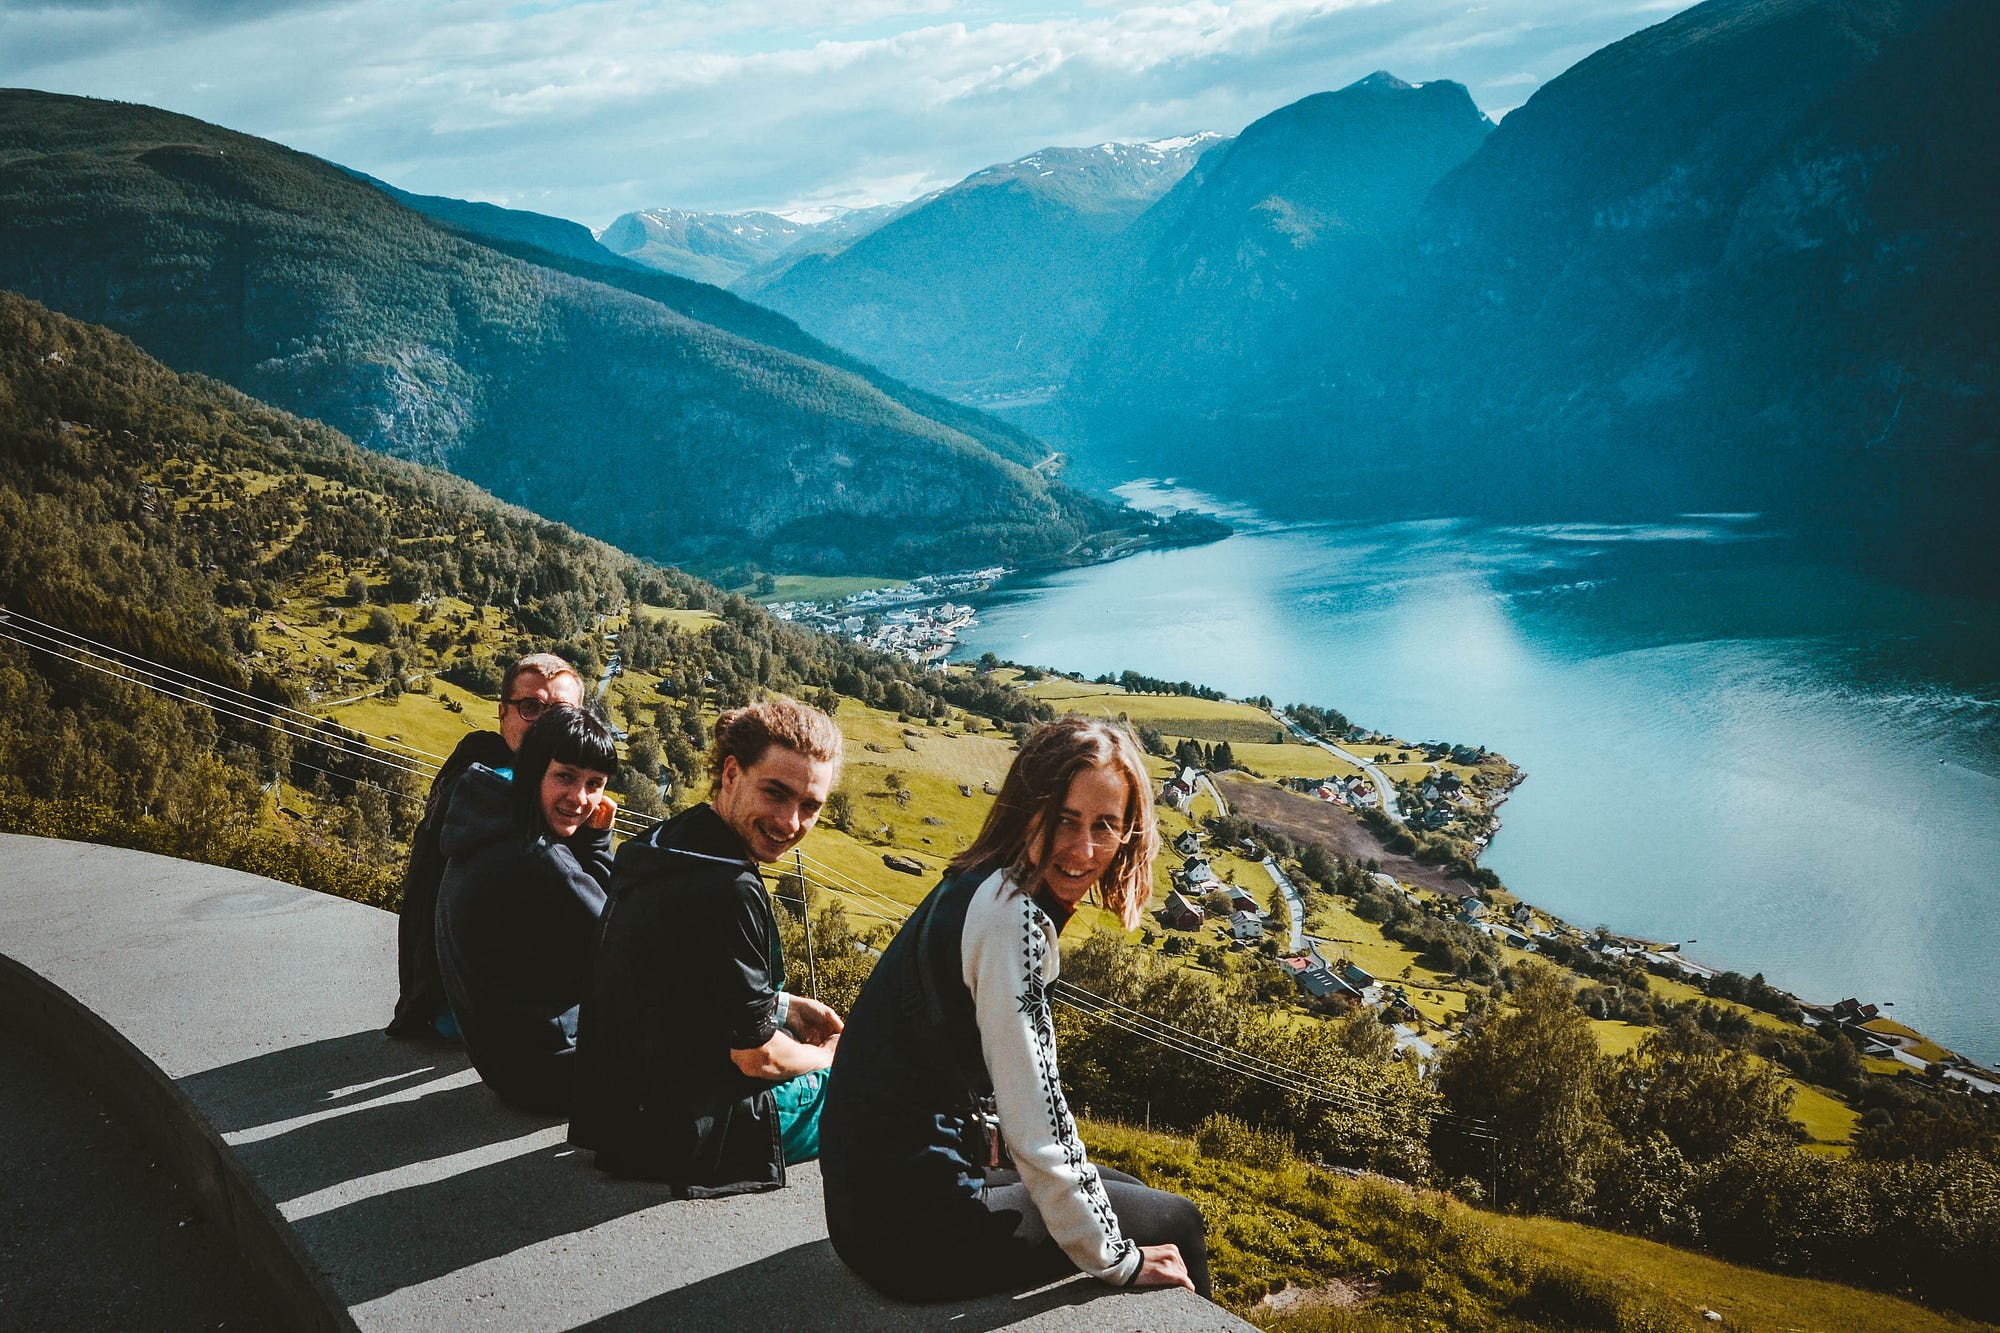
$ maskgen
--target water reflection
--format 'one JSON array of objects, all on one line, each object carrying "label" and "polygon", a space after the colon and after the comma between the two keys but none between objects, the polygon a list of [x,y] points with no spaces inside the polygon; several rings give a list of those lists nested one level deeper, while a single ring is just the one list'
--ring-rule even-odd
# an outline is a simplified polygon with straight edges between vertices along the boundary
[{"label": "water reflection", "polygon": [[[1994,869],[2000,866],[2000,618],[1981,605],[1909,593],[1801,560],[1754,515],[1687,515],[1663,524],[1483,528],[1467,521],[1281,526],[1238,513],[1238,534],[1208,547],[1157,553],[999,589],[961,649],[1095,674],[1125,670],[1339,707],[1357,721],[1411,738],[1460,740],[1501,750],[1530,773],[1487,860],[1515,889],[1575,922],[1665,937],[1697,936],[1709,962],[1767,974],[1811,999],[1895,999],[1898,1015],[1979,1057],[2000,1060],[2000,931]],[[1200,504],[1200,495],[1156,484],[1133,492],[1168,508]]]}]

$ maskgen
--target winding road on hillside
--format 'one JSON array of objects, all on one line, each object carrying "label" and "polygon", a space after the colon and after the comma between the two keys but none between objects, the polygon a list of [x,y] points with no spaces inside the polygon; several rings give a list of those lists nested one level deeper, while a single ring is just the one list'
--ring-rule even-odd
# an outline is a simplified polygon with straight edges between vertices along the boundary
[{"label": "winding road on hillside", "polygon": [[1262,863],[1278,891],[1289,905],[1290,936],[1287,948],[1289,952],[1296,953],[1304,948],[1304,903],[1296,887],[1280,868],[1274,858],[1267,856]]},{"label": "winding road on hillside", "polygon": [[1319,747],[1359,768],[1368,776],[1376,791],[1385,813],[1399,823],[1406,822],[1397,803],[1394,785],[1382,770],[1372,762],[1333,743],[1311,734],[1277,709],[1272,709],[1272,716],[1302,742]]}]

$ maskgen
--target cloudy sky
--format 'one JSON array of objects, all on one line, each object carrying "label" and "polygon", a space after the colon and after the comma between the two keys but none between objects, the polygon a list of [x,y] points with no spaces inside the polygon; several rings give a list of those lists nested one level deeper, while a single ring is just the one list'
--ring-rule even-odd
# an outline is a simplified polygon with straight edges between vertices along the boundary
[{"label": "cloudy sky", "polygon": [[1583,55],[1684,8],[1685,0],[1199,0],[944,3],[940,0],[524,0],[7,0],[0,7],[0,84],[126,100],[168,108],[321,155],[408,189],[541,210],[601,227],[626,210],[661,205],[726,210],[901,200],[1043,146],[1161,137],[1204,129],[1232,131],[1293,100],[1385,69],[1409,81],[1456,79],[1496,119]]}]

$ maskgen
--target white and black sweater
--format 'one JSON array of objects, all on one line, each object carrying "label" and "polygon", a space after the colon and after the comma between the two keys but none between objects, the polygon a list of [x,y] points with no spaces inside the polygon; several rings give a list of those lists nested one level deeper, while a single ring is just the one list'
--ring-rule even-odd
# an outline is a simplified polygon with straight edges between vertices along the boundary
[{"label": "white and black sweater", "polygon": [[1006,1145],[1049,1234],[1080,1269],[1108,1282],[1124,1286],[1136,1275],[1142,1259],[1138,1245],[1124,1237],[1095,1167],[1086,1155],[1060,1084],[1048,995],[1059,969],[1056,923],[1003,872],[994,872],[979,885],[967,906],[961,944],[962,978],[973,999],[984,1062],[992,1083]]}]

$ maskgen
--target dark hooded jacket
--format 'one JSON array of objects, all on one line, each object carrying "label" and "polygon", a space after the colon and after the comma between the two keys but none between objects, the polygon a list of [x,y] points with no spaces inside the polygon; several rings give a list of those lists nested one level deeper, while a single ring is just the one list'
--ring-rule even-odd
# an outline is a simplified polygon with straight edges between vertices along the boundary
[{"label": "dark hooded jacket", "polygon": [[396,1037],[435,1036],[434,1022],[447,1005],[438,962],[435,931],[437,895],[446,860],[438,845],[453,784],[475,763],[501,769],[511,764],[513,755],[499,732],[476,731],[465,736],[440,768],[428,794],[423,817],[412,837],[410,858],[403,881],[398,933],[399,995],[387,1034]]},{"label": "dark hooded jacket", "polygon": [[567,1111],[573,1095],[575,1015],[589,976],[611,863],[609,830],[583,829],[564,843],[529,828],[516,811],[512,782],[483,765],[475,765],[455,784],[439,841],[447,861],[437,903],[437,951],[445,988],[475,1069],[502,1099],[531,1110],[554,1114]]},{"label": "dark hooded jacket", "polygon": [[742,841],[710,805],[700,804],[624,844],[617,856],[591,990],[583,1005],[578,1035],[578,1090],[569,1141],[595,1150],[598,1166],[615,1174],[664,1181],[682,1198],[775,1189],[785,1183],[780,1127],[769,1084],[741,1073],[729,1053],[763,1046],[777,1029],[777,995],[785,974],[777,926],[756,865]]}]

